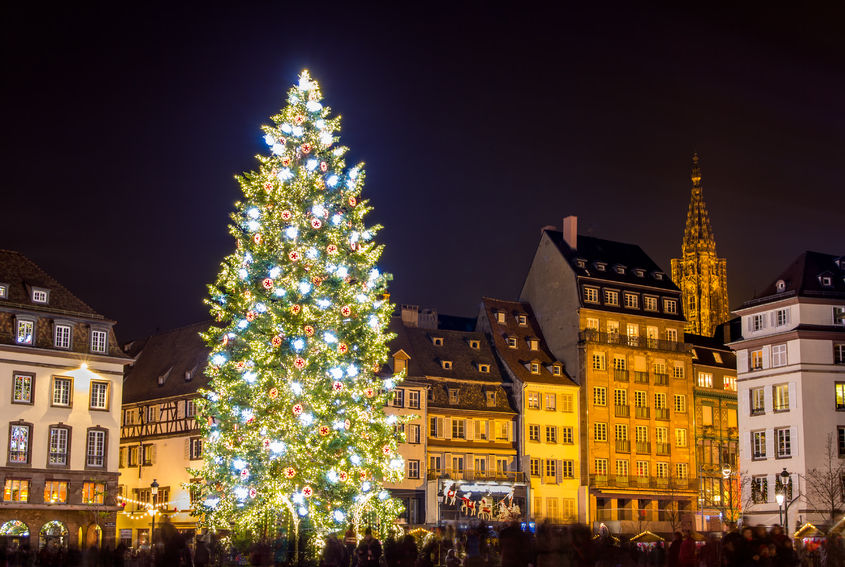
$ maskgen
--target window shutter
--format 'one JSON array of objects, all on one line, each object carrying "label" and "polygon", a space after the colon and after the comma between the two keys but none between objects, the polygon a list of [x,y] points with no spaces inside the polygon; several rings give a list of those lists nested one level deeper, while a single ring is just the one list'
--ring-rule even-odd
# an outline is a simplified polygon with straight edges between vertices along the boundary
[{"label": "window shutter", "polygon": [[489,420],[484,420],[484,424],[485,436],[488,441],[491,440],[490,429],[489,424]]},{"label": "window shutter", "polygon": [[451,418],[443,418],[444,428],[444,436],[447,440],[452,438],[452,422]]},{"label": "window shutter", "polygon": [[796,386],[794,382],[789,382],[788,385],[788,390],[787,388],[788,393],[789,401],[788,399],[790,409],[798,407],[796,401],[797,403],[796,392]]},{"label": "window shutter", "polygon": [[556,481],[559,485],[562,481],[562,460],[556,460]]},{"label": "window shutter", "polygon": [[190,460],[190,442],[191,442],[190,438],[186,438],[184,444],[184,456],[185,460]]},{"label": "window shutter", "polygon": [[156,462],[156,445],[152,443],[151,448],[151,464],[155,464]]},{"label": "window shutter", "polygon": [[441,438],[445,438],[444,419],[442,418],[437,416],[436,421],[437,437]]},{"label": "window shutter", "polygon": [[465,436],[468,441],[474,440],[474,420],[464,420],[465,426]]},{"label": "window shutter", "polygon": [[119,467],[122,468],[126,467],[126,462],[127,448],[125,447],[121,447],[119,451]]},{"label": "window shutter", "polygon": [[748,316],[746,320],[747,324],[746,326],[748,331],[752,331],[753,329],[753,316]]},{"label": "window shutter", "polygon": [[546,480],[545,469],[545,461],[542,459],[538,459],[538,460],[540,467],[540,480],[542,484],[545,484]]},{"label": "window shutter", "polygon": [[770,326],[773,328],[777,326],[777,311],[774,311],[770,313],[770,322],[771,322]]},{"label": "window shutter", "polygon": [[[798,437],[799,433],[797,428],[794,426],[789,427],[790,435],[791,455],[794,457],[799,456],[799,441]],[[797,489],[795,493],[797,496]],[[792,386],[792,384],[789,385]]]},{"label": "window shutter", "polygon": [[771,345],[765,345],[762,349],[763,359],[762,363],[764,369],[771,367]]}]

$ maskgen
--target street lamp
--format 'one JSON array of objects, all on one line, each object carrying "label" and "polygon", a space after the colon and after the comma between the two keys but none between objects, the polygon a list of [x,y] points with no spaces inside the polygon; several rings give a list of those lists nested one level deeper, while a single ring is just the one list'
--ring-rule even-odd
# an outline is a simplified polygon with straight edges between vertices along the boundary
[{"label": "street lamp", "polygon": [[791,486],[791,475],[784,467],[780,474],[781,484],[781,499],[778,501],[783,501],[784,505],[783,512],[783,525],[788,536],[790,532],[788,518],[788,508],[791,503],[787,495]]},{"label": "street lamp", "polygon": [[779,515],[779,523],[783,526],[783,506],[785,497],[783,492],[779,491],[775,495],[776,501],[778,505]]},{"label": "street lamp", "polygon": [[155,526],[155,518],[157,510],[157,499],[159,484],[155,478],[150,486],[152,503],[152,507],[150,511],[152,518],[150,539],[151,559],[153,564],[155,564],[155,544],[154,540]]}]

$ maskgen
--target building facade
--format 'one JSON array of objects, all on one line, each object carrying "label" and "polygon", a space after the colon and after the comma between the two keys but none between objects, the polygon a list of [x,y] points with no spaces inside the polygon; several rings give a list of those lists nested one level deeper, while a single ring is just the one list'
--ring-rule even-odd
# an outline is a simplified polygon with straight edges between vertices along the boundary
[{"label": "building facade", "polygon": [[[125,349],[135,355],[135,363],[127,369],[125,380],[119,453],[120,479],[120,495],[124,508],[118,516],[118,537],[128,546],[140,546],[149,544],[153,510],[157,526],[167,521],[185,535],[192,536],[196,529],[196,518],[192,515],[193,509],[189,469],[201,466],[203,441],[196,421],[195,404],[199,389],[207,385],[208,380],[204,373],[209,351],[199,335],[208,329],[209,323],[203,322],[154,335],[146,339],[126,345]],[[154,480],[158,483],[158,494],[153,498],[151,487]]]},{"label": "building facade", "polygon": [[[749,492],[744,515],[751,523],[775,524],[780,521],[777,494],[781,491],[791,505],[787,511],[789,528],[799,523],[833,524],[817,491],[825,484],[818,479],[845,455],[845,259],[839,256],[808,251],[802,254],[756,298],[746,301],[736,312],[741,318],[742,337],[729,345],[737,354],[737,368],[740,450],[743,481]],[[785,469],[790,486],[784,486],[780,475]]]},{"label": "building facade", "polygon": [[528,491],[526,516],[537,521],[549,521],[553,523],[573,523],[586,520],[578,513],[585,508],[579,505],[579,499],[583,501],[583,495],[580,489],[579,414],[579,388],[568,375],[563,364],[550,353],[530,306],[526,303],[485,298],[482,302],[478,320],[478,329],[487,336],[505,372],[505,387],[510,390],[512,400],[517,413],[516,441],[519,449],[518,464],[527,477]]},{"label": "building facade", "polygon": [[519,298],[531,304],[552,354],[564,363],[580,386],[581,482],[588,487],[587,518],[596,525],[603,523],[615,532],[638,533],[646,529],[666,531],[692,524],[698,493],[693,420],[693,389],[691,354],[683,339],[684,322],[679,289],[638,246],[578,235],[576,217],[564,218],[563,232],[545,229]]},{"label": "building facade", "polygon": [[29,544],[36,550],[47,545],[86,548],[103,543],[113,545],[117,509],[119,423],[123,368],[130,360],[118,349],[113,330],[115,322],[104,318],[27,258],[16,252],[0,250],[0,373],[7,382],[6,394],[0,397],[0,412],[4,417],[5,442],[0,445],[0,469],[4,490],[0,511],[0,538],[10,547]]},{"label": "building facade", "polygon": [[426,489],[425,520],[427,524],[469,520],[506,521],[523,519],[526,505],[526,484],[517,464],[516,414],[502,385],[502,377],[495,357],[483,333],[439,328],[425,322],[428,328],[419,326],[410,309],[403,309],[401,320],[395,320],[392,329],[397,335],[390,350],[405,353],[404,369],[411,380],[426,384]]},{"label": "building facade", "polygon": [[699,484],[699,510],[697,526],[700,531],[720,531],[725,526],[734,527],[740,518],[742,506],[738,435],[736,356],[729,348],[713,338],[687,334],[684,341],[692,347],[692,363],[693,371],[696,454]]},{"label": "building facade", "polygon": [[730,311],[727,287],[726,260],[717,256],[714,236],[707,207],[704,200],[698,154],[694,155],[691,176],[692,188],[680,258],[671,259],[672,281],[681,288],[683,306],[687,321],[685,330],[690,333],[707,336],[712,336],[716,327],[730,319]]}]

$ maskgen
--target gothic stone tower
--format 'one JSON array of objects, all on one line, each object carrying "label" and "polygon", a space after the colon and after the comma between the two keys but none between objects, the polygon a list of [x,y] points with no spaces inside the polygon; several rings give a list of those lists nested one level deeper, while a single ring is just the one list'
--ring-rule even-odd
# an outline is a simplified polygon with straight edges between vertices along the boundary
[{"label": "gothic stone tower", "polygon": [[726,259],[717,257],[714,237],[708,211],[702,194],[701,175],[698,155],[694,153],[691,176],[692,189],[683,241],[681,258],[671,259],[672,279],[681,290],[684,309],[687,321],[685,332],[711,337],[717,325],[728,320],[730,315],[727,289],[726,268]]}]

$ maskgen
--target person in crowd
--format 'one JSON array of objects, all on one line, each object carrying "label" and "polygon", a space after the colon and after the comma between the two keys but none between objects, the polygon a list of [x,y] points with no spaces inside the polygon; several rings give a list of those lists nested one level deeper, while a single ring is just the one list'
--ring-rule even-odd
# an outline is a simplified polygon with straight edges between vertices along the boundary
[{"label": "person in crowd", "polygon": [[382,554],[382,547],[377,538],[373,537],[372,530],[369,526],[365,531],[365,536],[358,545],[356,552],[358,567],[379,567],[379,560]]},{"label": "person in crowd", "polygon": [[321,567],[348,567],[349,561],[345,547],[338,539],[336,533],[331,533],[327,538],[323,551],[320,564]]},{"label": "person in crowd", "polygon": [[682,542],[682,533],[676,531],[673,535],[673,539],[669,547],[667,557],[667,567],[680,567],[679,559]]}]

